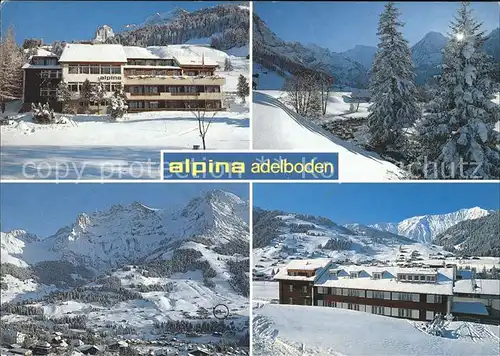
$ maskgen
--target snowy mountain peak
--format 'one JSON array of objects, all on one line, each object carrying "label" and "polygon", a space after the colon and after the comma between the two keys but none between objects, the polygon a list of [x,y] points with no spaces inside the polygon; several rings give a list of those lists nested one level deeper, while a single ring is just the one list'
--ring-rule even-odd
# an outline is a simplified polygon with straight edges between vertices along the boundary
[{"label": "snowy mountain peak", "polygon": [[91,223],[90,217],[86,213],[83,213],[79,214],[76,221],[76,225],[84,231]]},{"label": "snowy mountain peak", "polygon": [[25,230],[19,229],[15,229],[5,233],[5,234],[10,236],[11,237],[27,243],[38,241],[40,240],[38,236],[34,234],[26,232]]},{"label": "snowy mountain peak", "polygon": [[147,18],[146,21],[140,26],[147,26],[159,24],[164,24],[172,21],[176,19],[181,16],[189,13],[188,11],[182,8],[178,7],[177,7],[172,10],[167,12],[162,12],[164,13],[157,12],[153,15]]},{"label": "snowy mountain peak", "polygon": [[114,37],[114,32],[112,28],[108,25],[103,25],[98,28],[95,35],[94,42],[99,43],[103,43],[107,41],[109,39]]},{"label": "snowy mountain peak", "polygon": [[370,227],[383,231],[387,231],[396,234],[410,238],[410,239],[425,243],[431,243],[436,236],[451,227],[462,221],[477,219],[490,214],[490,211],[477,207],[465,208],[451,213],[417,216],[406,219],[398,223],[382,223],[370,225]]}]

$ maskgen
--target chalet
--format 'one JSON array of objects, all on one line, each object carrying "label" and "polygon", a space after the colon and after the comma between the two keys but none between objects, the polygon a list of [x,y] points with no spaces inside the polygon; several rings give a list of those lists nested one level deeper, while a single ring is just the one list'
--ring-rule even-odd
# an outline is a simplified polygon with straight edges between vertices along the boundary
[{"label": "chalet", "polygon": [[82,112],[86,104],[80,99],[83,83],[87,80],[92,84],[101,83],[104,89],[102,102],[90,102],[89,111],[103,113],[110,98],[116,90],[123,88],[130,112],[158,110],[191,110],[199,108],[210,110],[223,110],[223,100],[222,88],[226,80],[216,74],[218,63],[208,58],[183,57],[170,55],[167,47],[157,47],[153,49],[115,44],[93,44],[71,43],[65,46],[60,58],[46,51],[30,58],[30,62],[24,66],[24,99],[25,109],[29,109],[30,103],[47,102],[58,112],[63,107],[56,99],[56,86],[62,80],[67,83],[75,103],[79,103],[78,111]]},{"label": "chalet", "polygon": [[327,259],[311,259],[309,260],[292,260],[286,267],[281,269],[273,278],[279,282],[279,296],[280,304],[314,305],[313,302],[313,286],[317,275],[332,263]]},{"label": "chalet", "polygon": [[42,342],[35,345],[35,346],[33,349],[33,355],[48,355],[51,351],[52,348],[50,344],[46,342]]},{"label": "chalet", "polygon": [[31,103],[44,103],[48,102],[54,110],[59,111],[62,109],[62,105],[56,99],[56,90],[57,86],[62,79],[62,72],[61,67],[58,62],[58,57],[54,54],[46,50],[39,48],[33,55],[28,58],[28,63],[23,66],[23,111],[30,110]]},{"label": "chalet", "polygon": [[101,352],[102,351],[101,348],[95,345],[84,345],[80,347],[77,350],[86,355],[95,355]]}]

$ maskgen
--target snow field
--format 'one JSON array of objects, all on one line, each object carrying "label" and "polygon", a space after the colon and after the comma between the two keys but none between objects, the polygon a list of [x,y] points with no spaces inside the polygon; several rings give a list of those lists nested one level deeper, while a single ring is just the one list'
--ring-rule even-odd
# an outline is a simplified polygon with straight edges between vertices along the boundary
[{"label": "snow field", "polygon": [[254,107],[252,124],[253,136],[253,149],[305,151],[339,152],[339,180],[354,182],[372,182],[390,180],[397,180],[403,178],[404,172],[393,164],[382,160],[375,154],[367,152],[353,144],[339,139],[312,123],[298,115],[273,96],[277,92],[254,91],[253,102]]},{"label": "snow field", "polygon": [[[296,354],[300,355],[299,351],[304,350],[307,355],[440,355],[498,355],[498,326],[485,326],[486,332],[472,342],[469,336],[452,339],[429,335],[419,330],[413,322],[406,320],[335,308],[263,304],[258,308],[254,309],[254,355],[268,355],[269,350],[278,350],[284,354],[288,349],[290,355]],[[460,328],[461,322],[451,322],[450,329]]]}]

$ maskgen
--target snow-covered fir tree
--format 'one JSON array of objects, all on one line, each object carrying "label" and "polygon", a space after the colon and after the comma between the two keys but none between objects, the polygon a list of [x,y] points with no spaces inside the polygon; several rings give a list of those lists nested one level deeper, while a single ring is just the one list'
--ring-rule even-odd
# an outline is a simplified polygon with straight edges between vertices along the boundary
[{"label": "snow-covered fir tree", "polygon": [[71,91],[70,91],[67,83],[63,81],[60,81],[56,89],[56,95],[57,101],[61,102],[63,107],[63,112],[66,111],[66,107],[67,103],[71,100]]},{"label": "snow-covered fir tree", "polygon": [[233,70],[233,66],[231,61],[228,56],[227,58],[226,56],[224,66],[224,71],[231,71]]},{"label": "snow-covered fir tree", "polygon": [[411,127],[416,120],[420,118],[421,110],[417,101],[417,93],[414,81],[415,76],[408,41],[404,39],[400,29],[404,24],[399,20],[400,12],[391,1],[385,7],[384,11],[380,16],[378,34],[380,40],[377,53],[373,63],[370,87],[372,94],[371,100],[372,104],[369,109],[368,125],[371,136],[371,145],[376,148],[384,150],[391,149],[401,150],[406,145],[406,137],[402,129]]},{"label": "snow-covered fir tree", "polygon": [[92,99],[92,85],[88,79],[86,79],[83,83],[81,88],[80,91],[80,99],[84,104],[87,109],[88,109],[89,104]]},{"label": "snow-covered fir tree", "polygon": [[7,30],[5,37],[2,40],[0,46],[0,102],[4,103],[11,100],[19,99],[22,95],[22,84],[23,78],[22,67],[24,63],[23,54],[19,47],[17,46],[13,30],[11,28]]},{"label": "snow-covered fir tree", "polygon": [[245,103],[246,96],[250,95],[249,94],[249,90],[250,90],[248,81],[247,81],[246,77],[240,74],[237,85],[237,93],[238,97],[240,97],[242,101],[242,103]]},{"label": "snow-covered fir tree", "polygon": [[115,120],[119,118],[122,118],[127,111],[128,107],[125,94],[121,87],[116,90],[111,98],[110,98],[108,107],[107,109],[111,119]]},{"label": "snow-covered fir tree", "polygon": [[492,101],[494,89],[491,77],[493,68],[491,59],[482,50],[485,39],[480,23],[474,19],[470,3],[463,3],[451,24],[450,40],[445,48],[443,69],[436,95],[426,108],[429,112],[418,126],[420,149],[420,160],[423,178],[434,179],[462,179],[471,178],[498,179],[500,175],[500,160],[499,151],[500,135],[493,128],[500,119],[500,107]]},{"label": "snow-covered fir tree", "polygon": [[104,99],[106,91],[105,90],[104,84],[101,82],[96,82],[98,83],[93,83],[91,87],[90,100],[97,103],[98,109],[98,113],[100,110],[100,104],[103,99]]}]

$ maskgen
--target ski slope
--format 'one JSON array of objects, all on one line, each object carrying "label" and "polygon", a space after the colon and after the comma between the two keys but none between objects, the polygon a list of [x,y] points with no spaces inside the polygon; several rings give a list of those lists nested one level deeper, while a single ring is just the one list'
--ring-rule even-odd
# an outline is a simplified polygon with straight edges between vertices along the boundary
[{"label": "ski slope", "polygon": [[269,93],[265,91],[253,91],[253,118],[252,122],[253,142],[253,149],[274,150],[282,150],[322,152],[339,152],[339,180],[353,182],[373,182],[391,180],[398,180],[404,178],[404,172],[393,164],[380,159],[376,154],[365,151],[353,144],[343,141],[301,117]]},{"label": "ski slope", "polygon": [[355,311],[335,308],[287,305],[261,304],[253,311],[253,354],[257,356],[272,355],[301,356],[306,355],[310,356],[391,355],[451,355],[455,356],[484,355],[498,355],[498,326],[485,326],[471,323],[467,323],[474,337],[462,332],[462,322],[452,322],[448,327],[450,338],[433,336],[419,330],[416,322]]}]

